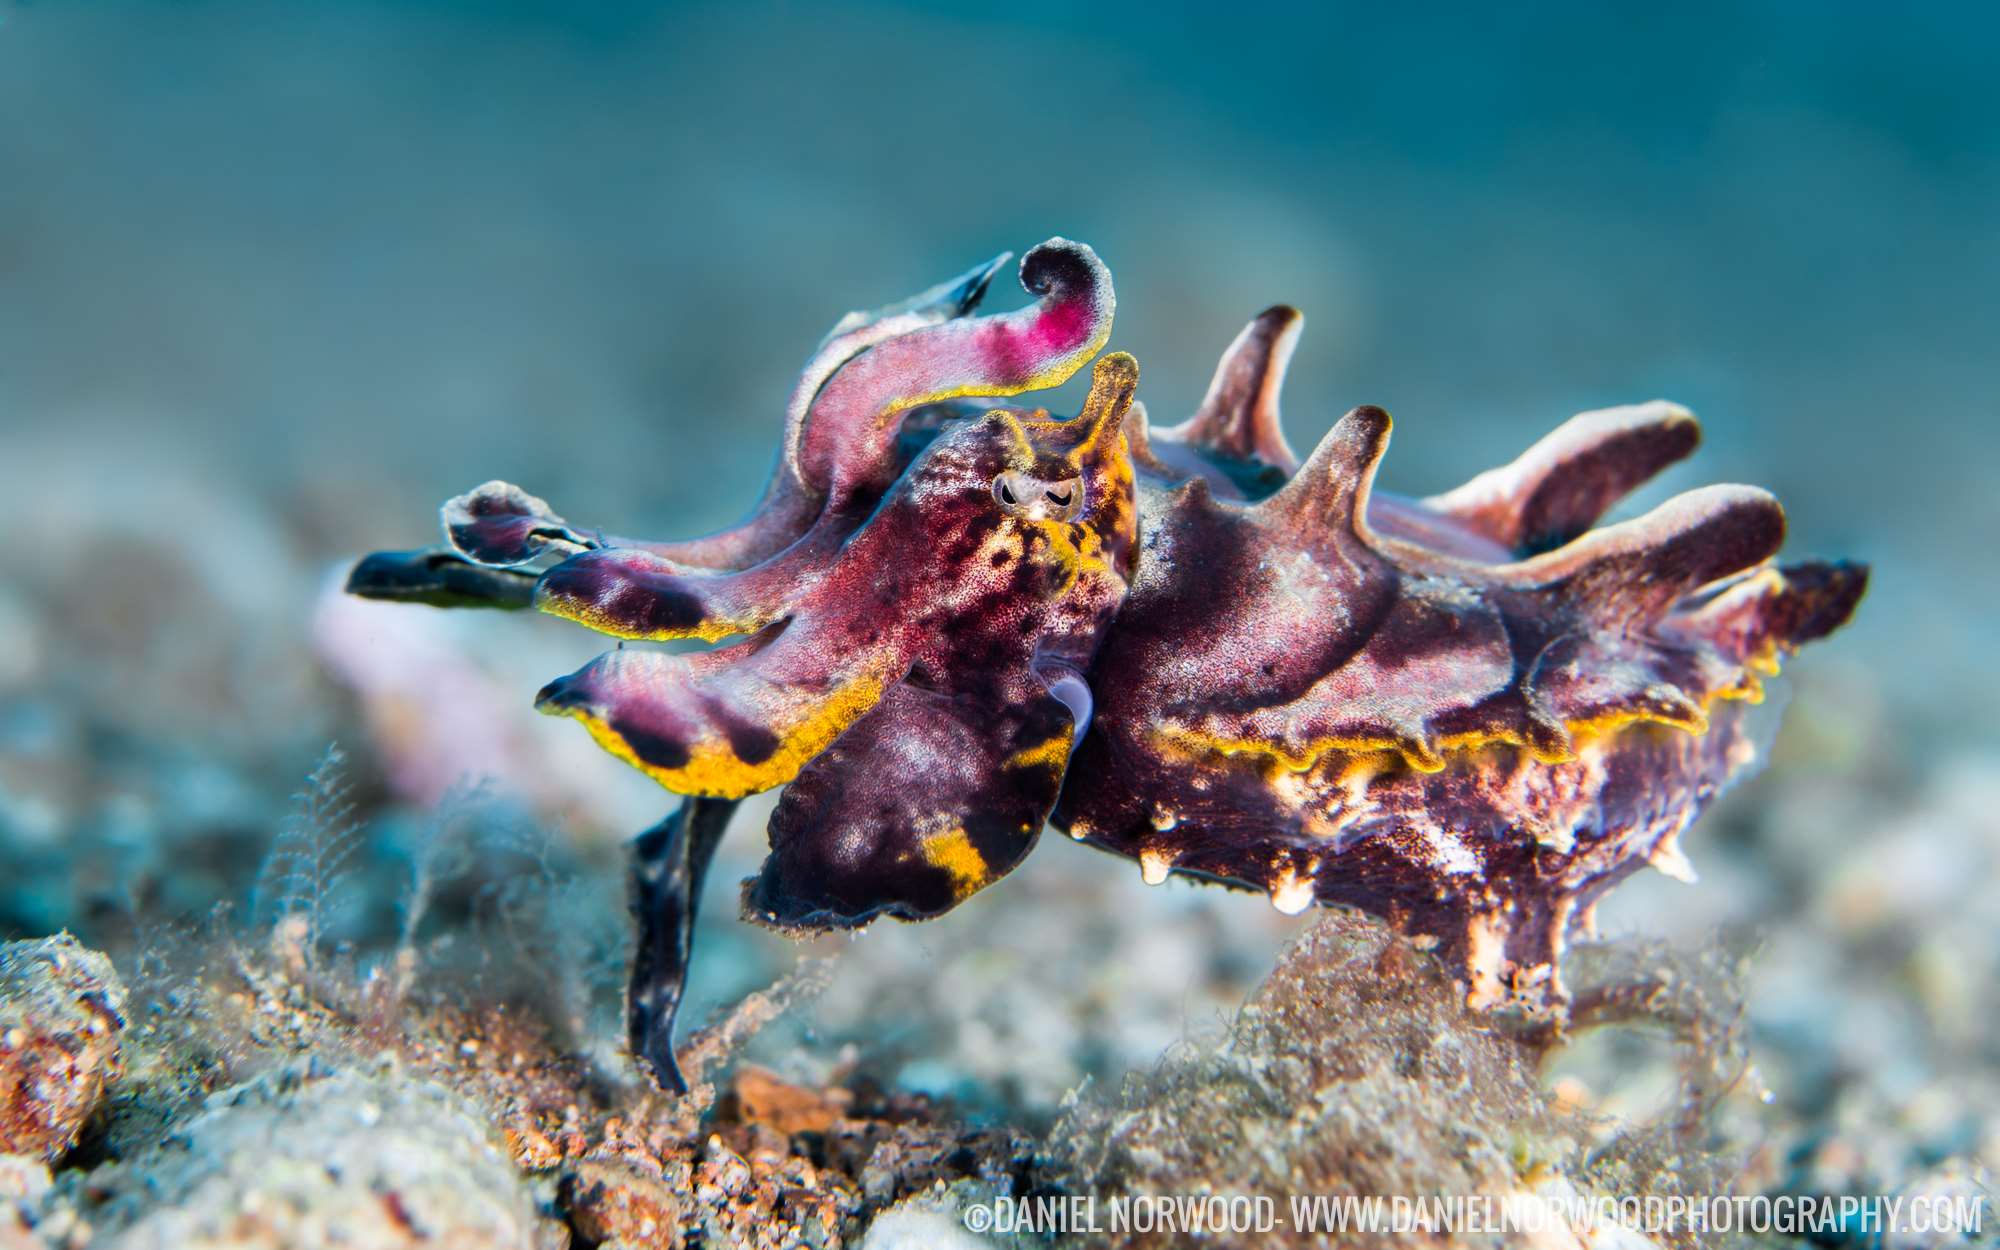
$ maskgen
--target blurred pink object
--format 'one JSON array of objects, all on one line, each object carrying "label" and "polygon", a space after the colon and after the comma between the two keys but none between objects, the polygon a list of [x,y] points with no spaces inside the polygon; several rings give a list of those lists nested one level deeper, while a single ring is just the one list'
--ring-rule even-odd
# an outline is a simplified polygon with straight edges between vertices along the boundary
[{"label": "blurred pink object", "polygon": [[532,698],[538,674],[551,662],[533,634],[534,620],[467,620],[463,615],[413,610],[344,594],[340,573],[324,582],[313,611],[312,646],[330,674],[357,695],[371,741],[396,794],[408,801],[428,807],[460,783],[491,777],[546,816],[578,819],[591,826],[622,830],[657,819],[658,801],[653,787],[553,721],[519,715]]}]

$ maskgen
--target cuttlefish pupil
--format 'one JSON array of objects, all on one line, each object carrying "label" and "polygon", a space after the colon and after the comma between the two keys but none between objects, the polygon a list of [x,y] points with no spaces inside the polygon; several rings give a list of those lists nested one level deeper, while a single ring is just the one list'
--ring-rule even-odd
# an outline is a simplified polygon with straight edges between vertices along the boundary
[{"label": "cuttlefish pupil", "polygon": [[1007,471],[995,477],[993,488],[995,498],[1007,511],[1031,520],[1073,521],[1082,512],[1083,494],[1081,479],[1073,477],[1053,481],[1018,471]]}]

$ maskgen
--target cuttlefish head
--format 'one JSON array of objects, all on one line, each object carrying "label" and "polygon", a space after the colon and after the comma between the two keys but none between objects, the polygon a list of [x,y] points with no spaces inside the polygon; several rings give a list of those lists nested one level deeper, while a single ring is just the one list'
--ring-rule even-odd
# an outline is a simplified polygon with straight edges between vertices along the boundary
[{"label": "cuttlefish head", "polygon": [[765,565],[727,576],[692,573],[623,549],[584,553],[545,575],[544,582],[591,604],[639,604],[650,621],[672,610],[681,636],[757,631],[742,642],[704,653],[616,650],[542,689],[537,706],[582,721],[605,746],[678,793],[735,798],[786,783],[901,684],[947,695],[965,705],[1043,706],[1050,688],[1086,666],[1125,593],[1135,537],[1131,462],[1120,428],[1138,373],[1130,356],[1115,353],[1098,363],[1085,411],[1070,421],[997,409],[963,421],[934,441],[851,537],[831,548],[814,548],[811,537]]},{"label": "cuttlefish head", "polygon": [[1137,382],[1137,364],[1128,353],[1111,353],[1096,362],[1091,392],[1080,415],[1070,420],[1051,419],[1046,412],[997,408],[962,422],[931,445],[884,513],[906,509],[903,527],[926,534],[941,603],[956,613],[975,607],[1012,622],[1028,605],[1121,594],[1135,555],[1136,523],[1132,461],[1123,428]]},{"label": "cuttlefish head", "polygon": [[867,606],[845,637],[895,636],[898,681],[793,779],[770,822],[771,856],[744,894],[749,915],[787,929],[856,925],[884,913],[912,920],[940,914],[1005,874],[1029,852],[1054,803],[1074,744],[1089,722],[1091,699],[1082,676],[1125,594],[1136,542],[1132,465],[1122,426],[1137,380],[1136,364],[1121,352],[1098,361],[1084,412],[1069,421],[1000,409],[966,419],[939,436],[844,554],[855,577],[832,600]]}]

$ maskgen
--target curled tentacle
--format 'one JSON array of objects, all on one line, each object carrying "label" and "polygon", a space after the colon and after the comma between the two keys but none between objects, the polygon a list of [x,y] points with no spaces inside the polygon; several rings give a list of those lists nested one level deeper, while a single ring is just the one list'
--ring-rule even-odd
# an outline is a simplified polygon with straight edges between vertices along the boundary
[{"label": "curled tentacle", "polygon": [[1013,313],[949,322],[886,341],[853,360],[829,379],[814,402],[798,450],[799,473],[807,485],[837,497],[880,478],[902,414],[913,408],[968,396],[1003,397],[1059,385],[1093,357],[1108,339],[1115,302],[1109,273],[1090,247],[1064,239],[1052,239],[1027,252],[1020,264],[1021,283],[1038,302]]},{"label": "curled tentacle", "polygon": [[[849,312],[831,330],[802,371],[787,404],[778,463],[758,505],[744,523],[705,537],[673,544],[649,544],[652,553],[690,565],[726,570],[743,568],[773,557],[804,534],[820,515],[826,493],[804,480],[797,458],[814,401],[829,378],[857,356],[890,339],[971,314],[984,298],[991,282],[1013,254],[1003,253],[904,301],[877,309]],[[910,458],[893,446],[886,451],[898,468]]]},{"label": "curled tentacle", "polygon": [[827,381],[849,361],[886,340],[969,314],[981,302],[992,280],[1012,257],[1012,252],[1003,253],[898,305],[870,312],[852,311],[838,322],[807,364],[788,402],[777,479],[809,494],[824,491],[805,480],[800,463],[804,434],[814,403]]},{"label": "curled tentacle", "polygon": [[474,563],[508,566],[530,562],[551,551],[570,553],[604,547],[630,548],[696,568],[736,570],[774,556],[804,534],[818,516],[826,497],[824,486],[807,483],[797,459],[813,403],[828,380],[853,359],[885,341],[968,315],[981,301],[992,279],[1012,254],[1004,253],[909,299],[876,310],[851,312],[840,320],[808,362],[787,405],[779,463],[759,505],[745,523],[695,540],[655,542],[613,537],[572,527],[542,500],[507,482],[491,481],[446,503],[442,519],[450,546]]},{"label": "curled tentacle", "polygon": [[604,545],[601,539],[570,527],[545,501],[509,483],[494,480],[445,502],[441,510],[441,521],[448,544],[467,559],[480,564],[505,567],[529,563],[549,551],[581,551]]}]

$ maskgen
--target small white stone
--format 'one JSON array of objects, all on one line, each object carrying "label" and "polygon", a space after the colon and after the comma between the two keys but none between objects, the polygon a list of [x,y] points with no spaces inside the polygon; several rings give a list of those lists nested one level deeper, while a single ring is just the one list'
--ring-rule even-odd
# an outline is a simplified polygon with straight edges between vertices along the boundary
[{"label": "small white stone", "polygon": [[1276,910],[1288,916],[1300,914],[1314,902],[1313,882],[1288,870],[1270,886],[1270,901]]},{"label": "small white stone", "polygon": [[1695,868],[1680,847],[1676,837],[1670,836],[1657,843],[1647,858],[1652,867],[1671,878],[1689,884],[1695,883],[1699,878]]}]

